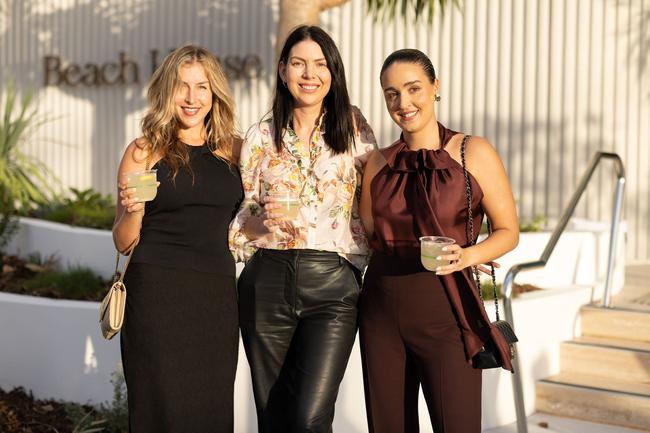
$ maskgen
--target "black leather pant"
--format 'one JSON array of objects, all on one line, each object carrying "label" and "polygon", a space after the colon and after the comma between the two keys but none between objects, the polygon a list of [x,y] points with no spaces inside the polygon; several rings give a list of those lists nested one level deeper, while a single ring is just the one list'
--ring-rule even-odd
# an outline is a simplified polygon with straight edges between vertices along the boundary
[{"label": "black leather pant", "polygon": [[261,250],[257,252],[243,270],[238,283],[241,334],[251,370],[260,433],[332,432],[335,403],[357,330],[357,303],[360,287],[358,273],[354,267],[335,253],[310,250]]}]

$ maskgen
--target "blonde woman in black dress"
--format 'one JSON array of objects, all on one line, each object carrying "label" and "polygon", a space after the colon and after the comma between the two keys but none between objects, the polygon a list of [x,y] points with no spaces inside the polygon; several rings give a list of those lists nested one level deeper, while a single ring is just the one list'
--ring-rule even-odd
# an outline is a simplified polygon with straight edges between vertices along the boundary
[{"label": "blonde woman in black dress", "polygon": [[[128,292],[125,320],[121,335],[122,356],[128,393],[130,432],[182,433],[233,432],[233,392],[238,350],[238,327],[234,261],[228,249],[227,234],[228,225],[243,194],[237,163],[240,143],[235,129],[234,106],[225,76],[215,57],[204,48],[185,46],[172,52],[154,74],[148,90],[149,110],[143,121],[143,136],[133,141],[125,151],[118,173],[119,195],[117,213],[113,232],[115,244],[120,251],[126,251],[140,237],[125,277]],[[159,185],[155,200],[144,203],[139,198],[137,189],[125,187],[124,174],[143,170],[148,167],[157,169]]]}]

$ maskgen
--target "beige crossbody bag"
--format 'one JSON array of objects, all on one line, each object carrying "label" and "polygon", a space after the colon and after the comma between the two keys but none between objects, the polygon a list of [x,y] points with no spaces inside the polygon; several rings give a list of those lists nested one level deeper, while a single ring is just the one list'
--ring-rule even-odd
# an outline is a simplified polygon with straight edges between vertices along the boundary
[{"label": "beige crossbody bag", "polygon": [[[109,340],[115,336],[120,330],[123,324],[125,312],[126,298],[126,287],[123,282],[123,279],[131,259],[133,253],[139,241],[139,235],[130,246],[128,256],[122,272],[118,272],[119,264],[120,252],[117,250],[116,259],[116,264],[111,286],[101,303],[99,313],[99,320],[102,334],[105,339]],[[149,170],[151,157],[147,155],[145,169]]]},{"label": "beige crossbody bag", "polygon": [[113,283],[101,303],[99,313],[99,320],[103,337],[108,340],[115,336],[120,330],[122,326],[125,312],[126,296],[126,287],[122,281],[126,272],[134,250],[139,240],[139,235],[133,243],[128,255],[123,272],[118,272],[120,254],[118,250],[116,257],[116,265],[113,277]]}]

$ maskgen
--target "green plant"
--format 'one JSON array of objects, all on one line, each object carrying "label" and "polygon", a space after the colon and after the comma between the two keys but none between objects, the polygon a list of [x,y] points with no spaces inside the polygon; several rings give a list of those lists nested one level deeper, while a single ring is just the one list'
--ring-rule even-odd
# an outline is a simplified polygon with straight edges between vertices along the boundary
[{"label": "green plant", "polygon": [[[489,279],[481,280],[481,285],[483,300],[486,301],[494,299],[494,291],[492,283]],[[496,288],[497,299],[502,299],[502,283],[497,283]]]},{"label": "green plant", "polygon": [[[546,218],[542,216],[537,216],[530,220],[526,221],[522,219],[519,223],[519,229],[521,233],[526,232],[539,232],[543,230],[546,224]],[[482,223],[480,233],[483,234],[488,234],[487,221],[485,218]]]},{"label": "green plant", "polygon": [[66,404],[65,408],[68,418],[74,426],[73,433],[93,433],[97,432],[108,433],[128,433],[128,410],[126,386],[122,370],[112,372],[111,384],[113,385],[113,400],[107,404],[101,404],[96,407],[83,406],[75,403]]},{"label": "green plant", "polygon": [[81,300],[85,299],[100,300],[105,290],[105,284],[102,279],[89,269],[80,267],[76,267],[63,272],[46,269],[45,271],[37,273],[33,278],[29,279],[24,282],[24,288],[31,292],[46,293],[60,298]]},{"label": "green plant", "polygon": [[113,400],[109,405],[101,404],[99,413],[107,422],[106,433],[127,433],[129,429],[128,426],[128,402],[126,385],[123,372],[120,370],[112,373],[112,377],[111,382],[113,386]]},{"label": "green plant", "polygon": [[66,405],[66,412],[68,417],[75,427],[72,433],[93,433],[97,432],[110,433],[128,433],[128,409],[125,380],[122,371],[116,371],[112,373],[111,383],[113,386],[113,400],[107,404],[102,403],[97,407],[89,407],[71,403]]},{"label": "green plant", "polygon": [[[535,286],[531,284],[520,284],[514,283],[512,287],[512,296],[515,298],[521,294],[533,291],[543,290],[542,288]],[[484,301],[494,301],[494,290],[490,279],[485,278],[481,280],[482,293]],[[496,289],[497,299],[503,299],[502,287],[502,283],[496,283]]]},{"label": "green plant", "polygon": [[538,232],[542,231],[546,223],[546,218],[539,215],[528,221],[521,221],[519,226],[520,232]]},{"label": "green plant", "polygon": [[15,234],[18,228],[18,223],[13,210],[12,207],[7,204],[0,204],[0,250],[6,246],[10,242],[12,238]]},{"label": "green plant", "polygon": [[24,257],[25,264],[28,268],[32,268],[36,267],[37,270],[47,270],[45,269],[53,270],[57,267],[59,260],[58,256],[54,254],[44,257],[39,251],[35,251]]},{"label": "green plant", "polygon": [[71,225],[103,229],[108,229],[112,228],[115,212],[115,204],[110,194],[104,195],[92,189],[78,190],[80,189],[70,188],[71,197],[59,197],[53,200],[49,203],[41,206],[31,212],[30,215],[51,221],[63,223]]},{"label": "green plant", "polygon": [[53,192],[52,183],[54,176],[43,163],[24,153],[20,148],[27,134],[46,121],[37,117],[37,110],[32,105],[32,93],[27,91],[17,105],[17,96],[12,82],[8,82],[5,87],[5,95],[2,107],[3,111],[0,115],[0,202],[16,209],[28,208],[34,204],[43,203],[47,200],[47,196]]},{"label": "green plant", "polygon": [[68,418],[74,427],[73,428],[72,433],[94,433],[105,432],[106,424],[106,419],[95,419],[99,417],[95,408],[88,409],[84,406],[74,403],[66,403],[64,407]]},{"label": "green plant", "polygon": [[461,0],[365,0],[369,11],[373,16],[375,20],[382,18],[394,19],[398,10],[399,10],[402,17],[406,18],[409,11],[414,11],[416,21],[426,15],[428,23],[431,24],[437,8],[439,8],[443,14],[448,4],[451,4],[459,8]]}]

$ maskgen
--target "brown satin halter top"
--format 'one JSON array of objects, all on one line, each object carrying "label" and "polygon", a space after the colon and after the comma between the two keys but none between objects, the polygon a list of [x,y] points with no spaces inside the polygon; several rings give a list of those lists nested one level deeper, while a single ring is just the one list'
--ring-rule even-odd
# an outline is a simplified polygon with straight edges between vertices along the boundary
[{"label": "brown satin halter top", "polygon": [[[453,237],[460,246],[468,246],[466,186],[462,166],[450,156],[444,147],[457,132],[448,129],[438,123],[440,142],[440,149],[434,150],[429,149],[409,150],[402,138],[391,146],[380,151],[388,163],[377,174],[371,183],[372,209],[374,221],[374,236],[371,243],[374,250],[407,259],[419,259],[419,237],[430,235]],[[483,194],[478,182],[469,174],[472,187],[472,202],[475,231],[477,237],[483,216],[483,210],[480,204]]]},{"label": "brown satin halter top", "polygon": [[[444,147],[457,132],[448,129],[438,122],[440,149],[435,150],[429,149],[410,150],[402,138],[388,148],[380,150],[387,163],[376,175],[371,182],[372,210],[374,222],[374,234],[371,240],[373,259],[382,260],[390,257],[391,266],[387,266],[383,272],[393,272],[397,267],[401,273],[427,272],[420,262],[419,236],[434,235],[452,237],[462,248],[469,245],[466,185],[462,165],[452,158]],[[503,359],[503,368],[512,371],[508,347],[502,335],[492,326],[479,297],[469,267],[461,271],[439,276],[440,281],[446,292],[458,321],[465,347],[467,362],[492,338]],[[480,204],[484,193],[475,178],[469,173],[472,192],[472,208],[476,238],[485,212]]]}]

